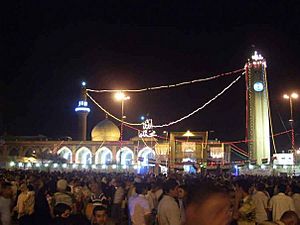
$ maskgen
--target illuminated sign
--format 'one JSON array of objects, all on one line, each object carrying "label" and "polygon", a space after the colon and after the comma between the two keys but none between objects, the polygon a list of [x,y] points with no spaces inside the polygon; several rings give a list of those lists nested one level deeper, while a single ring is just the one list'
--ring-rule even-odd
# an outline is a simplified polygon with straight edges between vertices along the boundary
[{"label": "illuminated sign", "polygon": [[213,158],[224,158],[224,151],[223,147],[210,147],[210,156]]},{"label": "illuminated sign", "polygon": [[252,55],[252,59],[256,61],[261,60],[263,60],[263,58],[260,53],[259,55],[256,50],[254,53],[254,55]]},{"label": "illuminated sign", "polygon": [[139,136],[140,138],[147,137],[153,137],[157,136],[155,131],[153,130],[153,126],[152,119],[148,119],[146,120],[142,123],[143,125],[143,131],[139,131],[138,137]]},{"label": "illuminated sign", "polygon": [[194,152],[196,149],[196,143],[194,142],[183,142],[182,145],[182,151],[185,152]]},{"label": "illuminated sign", "polygon": [[88,108],[88,102],[86,101],[79,101],[78,103],[78,107],[76,108],[75,109],[76,112],[90,112],[90,108]]},{"label": "illuminated sign", "polygon": [[282,153],[278,154],[273,154],[273,164],[276,165],[293,165],[294,161],[294,157],[292,153]]}]

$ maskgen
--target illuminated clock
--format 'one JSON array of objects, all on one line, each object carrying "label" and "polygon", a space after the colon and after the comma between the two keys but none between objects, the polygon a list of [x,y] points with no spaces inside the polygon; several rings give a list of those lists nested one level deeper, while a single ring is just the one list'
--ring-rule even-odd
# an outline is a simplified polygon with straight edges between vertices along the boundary
[{"label": "illuminated clock", "polygon": [[255,82],[253,88],[254,86],[254,90],[258,92],[263,91],[264,87],[263,83],[261,82]]}]

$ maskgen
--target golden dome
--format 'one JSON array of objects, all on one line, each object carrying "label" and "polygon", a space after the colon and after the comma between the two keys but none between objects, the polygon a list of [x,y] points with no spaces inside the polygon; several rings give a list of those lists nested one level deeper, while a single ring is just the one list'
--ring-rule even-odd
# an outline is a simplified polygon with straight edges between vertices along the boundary
[{"label": "golden dome", "polygon": [[91,133],[92,141],[119,141],[120,137],[120,131],[119,129],[113,122],[106,118],[106,119],[100,122],[93,128]]}]

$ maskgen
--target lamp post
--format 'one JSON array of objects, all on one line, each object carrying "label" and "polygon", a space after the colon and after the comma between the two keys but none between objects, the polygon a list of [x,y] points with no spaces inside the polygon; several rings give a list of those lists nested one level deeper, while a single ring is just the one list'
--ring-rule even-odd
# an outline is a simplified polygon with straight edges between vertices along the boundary
[{"label": "lamp post", "polygon": [[289,120],[292,132],[292,141],[291,139],[292,145],[292,149],[294,153],[295,147],[295,141],[294,128],[293,111],[293,99],[297,99],[298,98],[298,94],[294,92],[294,93],[289,94],[291,95],[285,94],[284,93],[283,98],[289,100],[290,110],[290,118]]},{"label": "lamp post", "polygon": [[[114,94],[116,95],[114,96],[116,100],[121,102],[121,124],[120,135],[121,133],[120,137],[121,145],[122,147],[123,133],[123,124],[126,117],[124,114],[124,105],[125,101],[130,99],[130,96],[126,96],[124,92],[120,91]],[[120,168],[121,166],[121,151],[119,155],[120,163]]]}]

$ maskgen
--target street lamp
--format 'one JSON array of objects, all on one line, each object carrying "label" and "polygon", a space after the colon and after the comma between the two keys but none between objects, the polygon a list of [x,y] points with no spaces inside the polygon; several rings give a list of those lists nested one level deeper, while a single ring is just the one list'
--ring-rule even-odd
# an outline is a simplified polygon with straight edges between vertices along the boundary
[{"label": "street lamp", "polygon": [[295,147],[295,143],[294,130],[293,121],[294,123],[293,116],[293,99],[297,99],[299,97],[297,93],[294,92],[290,94],[291,95],[285,94],[283,96],[283,98],[289,100],[290,110],[290,117],[289,121],[291,126],[292,132],[292,148],[294,151]]},{"label": "street lamp", "polygon": [[[122,146],[123,132],[123,126],[124,120],[126,117],[124,114],[124,105],[125,101],[130,99],[130,96],[126,96],[124,92],[120,91],[118,92],[116,92],[114,96],[116,100],[121,102],[121,129],[120,134],[121,132],[120,138],[121,144]],[[120,153],[120,166],[121,164],[121,151]]]}]

